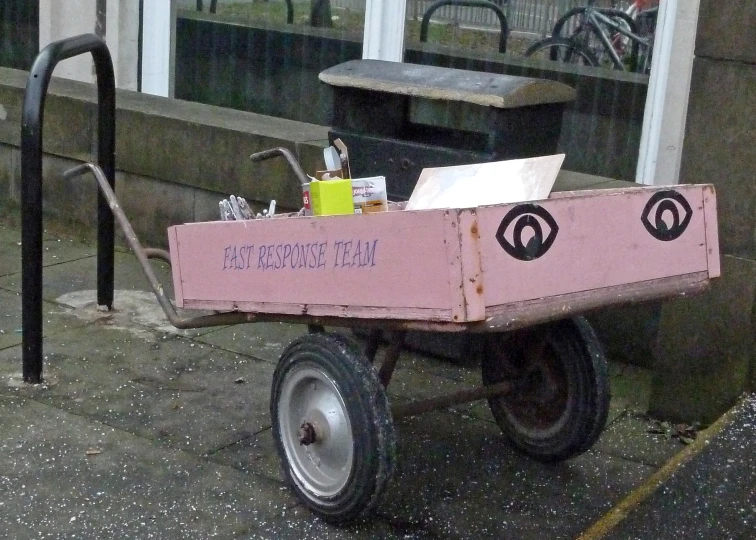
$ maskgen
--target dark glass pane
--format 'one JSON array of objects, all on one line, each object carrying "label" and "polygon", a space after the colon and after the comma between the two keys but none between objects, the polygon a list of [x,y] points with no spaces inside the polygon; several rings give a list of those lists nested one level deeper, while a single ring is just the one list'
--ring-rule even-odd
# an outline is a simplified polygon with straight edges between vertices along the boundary
[{"label": "dark glass pane", "polygon": [[319,82],[318,75],[322,70],[345,61],[361,57],[364,10],[351,8],[335,1],[320,0],[216,1],[180,0],[177,20],[175,97],[301,121],[325,125],[329,123],[331,103],[327,88]]},{"label": "dark glass pane", "polygon": [[[636,0],[636,6],[612,0],[517,0],[481,2],[474,6],[451,2],[437,10],[438,2],[408,0],[408,18],[405,37],[405,62],[453,67],[469,70],[557,80],[577,89],[577,99],[566,106],[561,118],[562,128],[558,151],[566,153],[565,169],[627,180],[634,180],[648,83],[648,78],[655,12],[639,16],[637,11],[658,6],[658,1]],[[597,8],[622,10],[629,13],[630,22],[613,10],[600,12],[624,30],[636,31],[649,44],[628,38],[614,28],[601,23],[596,26],[604,32],[621,64],[614,65],[612,56],[595,32],[591,32],[584,11],[576,9],[587,5]],[[497,7],[505,14],[507,25],[506,53],[500,53],[501,22],[497,14]],[[551,36],[557,22],[564,17],[560,34],[563,39],[546,43],[526,54],[535,44]]]},{"label": "dark glass pane", "polygon": [[23,0],[3,0],[0,4],[0,66],[18,69],[28,70],[38,51],[39,31],[39,13],[37,1]]}]

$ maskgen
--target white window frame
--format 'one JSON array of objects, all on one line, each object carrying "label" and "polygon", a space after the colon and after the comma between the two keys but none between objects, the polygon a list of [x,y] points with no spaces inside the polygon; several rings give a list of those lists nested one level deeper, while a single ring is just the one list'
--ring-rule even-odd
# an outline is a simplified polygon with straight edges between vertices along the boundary
[{"label": "white window frame", "polygon": [[648,185],[666,185],[679,183],[680,167],[695,46],[695,39],[699,9],[699,0],[661,0],[657,26],[657,37],[647,95],[636,174],[636,182]]},{"label": "white window frame", "polygon": [[363,59],[375,59],[398,62],[402,62],[404,54],[404,44],[406,13],[406,0],[366,0],[363,48]]},{"label": "white window frame", "polygon": [[174,75],[176,8],[176,0],[143,0],[142,41],[141,92],[166,97],[174,97]]}]

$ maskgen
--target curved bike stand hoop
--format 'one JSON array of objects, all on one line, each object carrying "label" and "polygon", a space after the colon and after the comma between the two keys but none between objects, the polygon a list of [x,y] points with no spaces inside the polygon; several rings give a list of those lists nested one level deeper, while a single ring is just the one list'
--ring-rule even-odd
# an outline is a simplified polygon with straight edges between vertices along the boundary
[{"label": "curved bike stand hoop", "polygon": [[[105,42],[94,34],[85,34],[51,43],[41,51],[33,63],[26,86],[22,112],[21,146],[22,282],[22,347],[23,381],[31,383],[42,383],[43,358],[42,353],[42,233],[42,160],[43,110],[49,84],[55,66],[62,60],[88,52],[92,52],[97,78],[98,102],[98,161],[111,186],[115,184],[115,84],[112,60]],[[97,303],[112,308],[114,289],[114,220],[106,199],[98,191]]]},{"label": "curved bike stand hoop", "polygon": [[[292,0],[285,0],[287,8],[287,24],[293,24],[294,20],[294,8]],[[320,9],[321,5],[325,0],[319,0],[313,4],[310,14],[310,20],[312,21],[314,12],[315,13]]]},{"label": "curved bike stand hoop", "polygon": [[292,0],[286,0],[287,10],[287,24],[293,24],[294,20],[294,9],[293,5]]},{"label": "curved bike stand hoop", "polygon": [[420,38],[420,42],[427,42],[429,22],[433,13],[441,7],[455,5],[467,7],[477,7],[488,8],[494,11],[499,19],[501,30],[499,44],[499,53],[506,53],[507,42],[509,33],[508,22],[506,15],[500,6],[493,2],[486,0],[439,0],[428,8],[424,15],[421,23]]}]

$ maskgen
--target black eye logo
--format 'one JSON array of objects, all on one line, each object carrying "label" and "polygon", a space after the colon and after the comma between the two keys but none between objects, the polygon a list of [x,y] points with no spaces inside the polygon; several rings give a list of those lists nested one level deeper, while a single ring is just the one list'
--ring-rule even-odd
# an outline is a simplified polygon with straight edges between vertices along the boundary
[{"label": "black eye logo", "polygon": [[[558,232],[558,227],[553,217],[543,208],[534,204],[521,204],[510,210],[502,220],[495,236],[500,245],[510,256],[523,261],[531,261],[544,255],[553,244]],[[549,232],[544,240],[544,236],[542,223],[548,226]],[[511,236],[512,242],[508,238],[508,230],[514,221]],[[531,237],[525,234],[528,229],[533,232]]]},{"label": "black eye logo", "polygon": [[[643,210],[641,220],[647,231],[655,238],[662,241],[670,241],[679,238],[689,225],[692,215],[692,210],[688,202],[680,193],[670,190],[656,192],[650,199]],[[649,218],[654,210],[656,206],[653,222]],[[682,208],[683,213],[682,220],[678,207]]]}]

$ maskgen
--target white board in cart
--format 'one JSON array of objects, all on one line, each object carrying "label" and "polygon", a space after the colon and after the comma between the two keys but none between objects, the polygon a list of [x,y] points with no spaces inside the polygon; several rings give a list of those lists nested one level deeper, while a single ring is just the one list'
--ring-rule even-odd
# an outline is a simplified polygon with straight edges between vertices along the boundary
[{"label": "white board in cart", "polygon": [[450,208],[473,208],[481,206],[540,200],[548,198],[564,159],[564,154],[448,167],[427,168],[422,171],[415,188],[406,206],[407,210],[441,209]]}]

